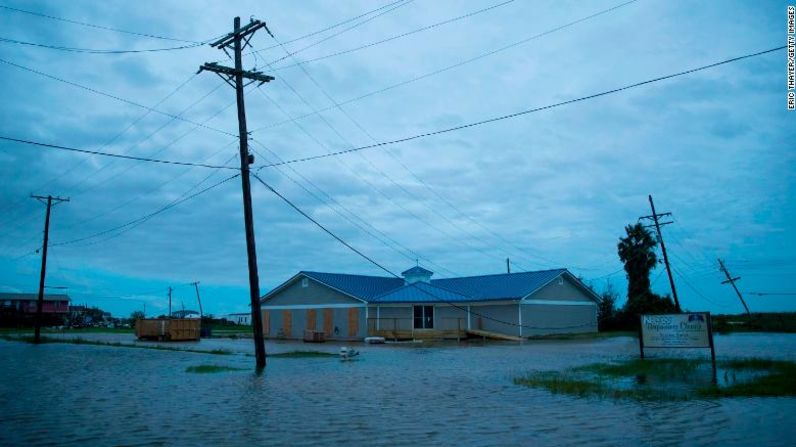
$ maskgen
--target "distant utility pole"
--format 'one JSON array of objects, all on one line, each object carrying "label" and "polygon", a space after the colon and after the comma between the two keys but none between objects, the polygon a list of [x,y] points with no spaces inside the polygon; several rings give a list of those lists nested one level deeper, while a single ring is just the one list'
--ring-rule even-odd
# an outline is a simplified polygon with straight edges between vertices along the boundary
[{"label": "distant utility pole", "polygon": [[35,335],[34,340],[36,344],[40,342],[41,319],[42,321],[46,269],[49,238],[49,230],[51,211],[52,205],[64,202],[68,202],[69,198],[54,197],[50,195],[46,196],[30,195],[34,198],[47,205],[42,251],[42,257],[39,288],[38,295],[35,322]]},{"label": "distant utility pole", "polygon": [[673,221],[662,222],[658,221],[660,217],[671,216],[671,212],[657,213],[656,212],[652,196],[648,195],[649,200],[652,212],[651,216],[643,216],[639,219],[653,219],[654,224],[648,226],[654,226],[656,229],[658,239],[660,242],[662,252],[675,305],[677,311],[681,313],[681,309],[672,274],[663,237],[661,231],[660,227],[666,225],[673,223]]},{"label": "distant utility pole", "polygon": [[732,277],[725,265],[722,259],[718,259],[720,269],[725,275],[727,279],[720,284],[731,284],[737,295],[744,307],[748,316],[750,323],[752,319],[750,311],[735,283],[742,278],[740,276],[736,277]]},{"label": "distant utility pole", "polygon": [[231,68],[212,63],[205,63],[200,67],[199,72],[206,70],[215,73],[236,90],[239,130],[241,173],[245,227],[245,232],[247,247],[250,293],[250,301],[256,362],[257,369],[264,368],[266,363],[260,302],[260,295],[251,199],[249,166],[254,160],[253,156],[248,152],[248,135],[246,123],[244,97],[244,77],[249,81],[246,85],[256,82],[262,84],[276,79],[257,71],[243,71],[242,66],[242,51],[256,31],[263,28],[271,35],[264,22],[251,19],[250,23],[241,28],[240,23],[240,17],[234,17],[234,31],[210,45],[222,50],[229,55],[227,50],[231,45],[234,52],[235,67]]},{"label": "distant utility pole", "polygon": [[506,263],[507,273],[511,274],[510,265],[510,259],[508,258],[506,258]]},{"label": "distant utility pole", "polygon": [[172,313],[172,288],[170,285],[168,288],[168,313],[167,317],[171,319]]},{"label": "distant utility pole", "polygon": [[194,281],[196,282],[190,283],[195,286],[196,295],[198,303],[200,315],[200,318],[203,317],[203,312],[202,305],[200,297],[198,285],[199,285],[199,281]]}]

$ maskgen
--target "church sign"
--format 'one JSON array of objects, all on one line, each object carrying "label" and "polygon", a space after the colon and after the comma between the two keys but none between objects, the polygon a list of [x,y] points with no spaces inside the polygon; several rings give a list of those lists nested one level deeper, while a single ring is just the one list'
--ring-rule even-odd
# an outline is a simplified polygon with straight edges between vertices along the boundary
[{"label": "church sign", "polygon": [[682,314],[647,315],[641,315],[641,327],[644,347],[653,348],[711,348],[710,314],[706,313],[684,313]]},{"label": "church sign", "polygon": [[713,367],[714,381],[716,368],[715,363],[715,353],[710,312],[696,312],[692,313],[650,315],[641,315],[639,339],[641,358],[644,359],[644,348],[709,348],[711,352],[711,358]]}]

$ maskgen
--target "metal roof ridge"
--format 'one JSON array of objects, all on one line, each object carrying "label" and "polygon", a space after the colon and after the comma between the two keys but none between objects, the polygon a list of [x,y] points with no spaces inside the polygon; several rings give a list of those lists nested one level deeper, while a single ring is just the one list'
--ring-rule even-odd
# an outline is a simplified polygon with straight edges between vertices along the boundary
[{"label": "metal roof ridge", "polygon": [[[477,299],[477,297],[463,294],[449,289],[424,282],[415,282],[417,283],[406,284],[382,293],[373,297],[371,302],[375,302],[379,301],[384,297],[408,288],[416,288],[420,289],[419,285],[423,284],[429,288],[434,289],[470,300],[471,299]],[[435,298],[442,302],[448,302],[448,300],[439,296],[435,296],[430,292],[426,291],[427,294],[431,295],[431,298]]]},{"label": "metal roof ridge", "polygon": [[456,295],[466,298],[474,298],[474,297],[462,294],[458,292],[449,289],[424,282],[415,282],[417,283],[406,284],[374,296],[371,300],[378,300],[382,297],[392,294],[406,288],[415,287],[419,288],[419,285],[424,284],[430,288],[435,289]]},{"label": "metal roof ridge", "polygon": [[494,276],[507,276],[525,274],[545,273],[546,272],[559,271],[563,272],[569,270],[566,268],[555,268],[553,269],[540,270],[532,271],[516,272],[508,273],[501,273],[478,275],[466,276],[452,277],[446,278],[432,279],[429,281],[440,281],[456,279],[461,279],[476,278]]},{"label": "metal roof ridge", "polygon": [[301,270],[297,273],[304,274],[313,274],[336,275],[347,276],[360,277],[371,278],[384,279],[399,280],[403,280],[402,278],[387,276],[367,275],[347,273],[324,272],[316,271],[309,271]]}]

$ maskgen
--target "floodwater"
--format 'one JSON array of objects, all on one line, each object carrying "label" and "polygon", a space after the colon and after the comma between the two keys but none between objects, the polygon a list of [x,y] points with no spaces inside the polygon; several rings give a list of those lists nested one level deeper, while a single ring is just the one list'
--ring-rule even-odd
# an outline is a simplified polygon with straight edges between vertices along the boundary
[{"label": "floodwater", "polygon": [[[239,354],[229,356],[68,344],[32,344],[0,341],[0,445],[522,445],[543,446],[792,445],[796,442],[796,398],[746,398],[659,403],[575,398],[514,385],[511,379],[532,370],[561,369],[582,364],[638,356],[636,339],[621,337],[598,340],[560,341],[533,341],[522,344],[497,343],[357,345],[361,353],[357,361],[343,362],[336,358],[272,358],[263,374],[253,373],[253,358],[241,354],[253,351],[251,340],[209,340],[176,346],[195,349],[228,349]],[[716,337],[717,355],[796,360],[796,335],[772,334],[737,334]],[[337,350],[341,344],[268,343],[267,350],[274,353],[300,349]],[[238,367],[246,370],[209,374],[186,373],[187,366],[212,365]],[[132,341],[132,335],[95,335],[105,341]]]}]

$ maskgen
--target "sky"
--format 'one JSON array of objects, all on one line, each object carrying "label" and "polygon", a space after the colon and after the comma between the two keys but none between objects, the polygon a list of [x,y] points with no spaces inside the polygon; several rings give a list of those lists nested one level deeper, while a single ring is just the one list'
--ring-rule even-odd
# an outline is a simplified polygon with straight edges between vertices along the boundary
[{"label": "sky", "polygon": [[[255,167],[390,141],[565,101],[785,45],[787,2],[597,1],[303,1],[175,2],[5,1],[0,4],[0,136],[110,153],[219,165],[239,165],[235,91],[212,72],[195,73],[203,62],[232,63],[223,52],[202,43],[231,31],[234,16],[264,20],[275,37],[258,30],[244,54],[244,67],[272,75],[276,80],[245,90],[246,111]],[[599,97],[434,136],[259,170],[259,176],[303,211],[383,267],[397,274],[417,263],[442,277],[503,273],[510,257],[513,272],[566,267],[601,291],[610,286],[624,299],[626,282],[615,247],[626,226],[651,213],[647,196],[652,194],[658,212],[671,212],[672,223],[662,229],[682,307],[719,313],[742,313],[743,307],[717,267],[717,258],[724,259],[752,311],[796,311],[796,237],[794,231],[796,112],[786,110],[786,51],[778,51]],[[0,291],[37,292],[45,206],[30,194],[70,197],[52,209],[46,285],[65,288],[73,302],[99,306],[121,317],[144,308],[149,316],[167,312],[167,287],[174,287],[174,308],[197,309],[193,282],[198,281],[205,313],[248,312],[248,279],[240,178],[224,181],[236,171],[141,162],[51,149],[0,140]],[[252,190],[260,285],[263,294],[301,270],[389,275],[325,233],[253,178]],[[656,293],[672,293],[662,264],[650,274]],[[93,50],[155,50],[130,53],[66,51],[19,42]]]}]

